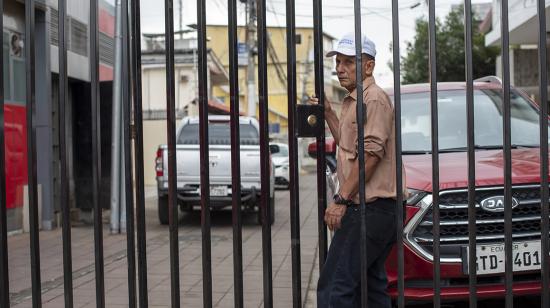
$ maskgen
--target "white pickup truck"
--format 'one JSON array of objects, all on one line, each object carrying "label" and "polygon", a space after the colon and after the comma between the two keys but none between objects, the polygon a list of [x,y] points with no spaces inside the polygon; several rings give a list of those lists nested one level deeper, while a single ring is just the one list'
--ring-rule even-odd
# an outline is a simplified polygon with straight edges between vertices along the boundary
[{"label": "white pickup truck", "polygon": [[[183,119],[177,130],[176,136],[177,140],[176,154],[177,168],[177,187],[178,203],[182,211],[192,211],[195,207],[200,208],[200,184],[199,117],[188,117]],[[232,206],[232,176],[231,168],[232,164],[230,130],[230,116],[208,116],[209,140],[210,206],[214,210]],[[258,223],[262,223],[259,209],[261,190],[260,163],[259,127],[257,119],[249,117],[240,117],[241,200],[243,212],[256,212],[258,216]],[[158,193],[158,216],[161,224],[168,224],[168,150],[167,145],[160,145],[157,151],[156,164],[156,174]],[[270,162],[270,204],[272,224],[274,220],[274,176]]]}]

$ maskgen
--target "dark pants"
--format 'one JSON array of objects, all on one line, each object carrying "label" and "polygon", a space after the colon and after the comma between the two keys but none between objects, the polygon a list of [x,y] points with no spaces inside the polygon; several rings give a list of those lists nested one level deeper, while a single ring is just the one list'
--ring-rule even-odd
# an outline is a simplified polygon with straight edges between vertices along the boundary
[{"label": "dark pants", "polygon": [[[361,213],[359,205],[348,208],[342,220],[341,228],[335,232],[328,253],[327,259],[319,278],[317,290],[317,308],[336,308],[361,307],[361,256],[360,249]],[[392,199],[377,199],[376,201],[366,204],[367,256],[368,278],[367,282],[368,292],[368,308],[391,307],[391,298],[386,294],[387,278],[384,263],[395,241],[396,235],[396,201]]]}]

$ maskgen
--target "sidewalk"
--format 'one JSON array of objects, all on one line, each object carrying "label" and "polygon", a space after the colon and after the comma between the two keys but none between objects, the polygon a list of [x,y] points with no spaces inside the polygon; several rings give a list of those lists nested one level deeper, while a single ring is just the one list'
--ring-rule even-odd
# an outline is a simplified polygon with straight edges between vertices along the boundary
[{"label": "sidewalk", "polygon": [[[149,307],[170,307],[170,264],[168,227],[159,225],[157,218],[155,187],[148,187],[146,194],[148,286]],[[304,307],[314,307],[316,282],[318,275],[316,182],[314,174],[301,176],[300,191],[302,296],[304,300]],[[199,212],[182,216],[180,222],[179,235],[181,307],[202,307],[202,245]],[[275,307],[292,307],[292,272],[291,255],[289,191],[276,191],[276,220],[272,228],[273,290]],[[231,215],[227,212],[212,212],[212,227],[211,234],[213,286],[212,298],[215,307],[233,307],[233,259]],[[73,278],[74,300],[75,307],[95,307],[95,276],[93,227],[75,224],[72,229]],[[108,219],[104,219],[104,250],[106,307],[127,307],[128,299],[127,290],[126,235],[109,235]],[[256,214],[248,214],[243,217],[243,237],[244,297],[245,307],[263,307],[261,227],[256,224]],[[63,288],[63,272],[61,230],[40,232],[42,295],[43,307],[64,307]],[[31,307],[31,280],[29,240],[28,234],[19,234],[8,237],[11,307]],[[108,211],[103,217],[108,218]]]}]

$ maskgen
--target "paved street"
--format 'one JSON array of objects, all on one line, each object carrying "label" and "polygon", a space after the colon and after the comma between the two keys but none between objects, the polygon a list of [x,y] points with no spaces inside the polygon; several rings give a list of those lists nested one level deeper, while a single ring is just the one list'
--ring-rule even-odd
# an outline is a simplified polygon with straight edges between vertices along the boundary
[{"label": "paved street", "polygon": [[[151,307],[167,307],[170,303],[170,268],[168,227],[159,225],[157,217],[155,187],[148,187],[146,199],[147,217],[147,248],[149,303]],[[202,307],[202,269],[200,216],[197,212],[181,216],[179,232],[181,296],[182,307]],[[272,228],[274,307],[291,307],[292,301],[289,200],[289,191],[277,190],[276,195],[276,220]],[[233,271],[231,214],[227,212],[212,212],[212,242],[213,302],[216,307],[233,307]],[[315,288],[317,273],[317,220],[315,176],[311,174],[302,176],[300,193],[301,207],[302,296],[311,303],[313,294],[308,293],[308,286]],[[72,245],[75,307],[95,307],[95,285],[93,235],[93,227],[75,224],[72,229]],[[108,212],[104,216],[104,246],[106,307],[127,307],[127,295],[126,235],[109,235]],[[261,227],[256,224],[256,214],[248,214],[243,217],[243,263],[244,269],[245,307],[259,307],[263,305]],[[61,229],[40,233],[42,289],[43,307],[63,307],[63,273]],[[20,234],[9,237],[10,290],[12,307],[31,307],[31,288],[29,238],[28,234]]]},{"label": "paved street", "polygon": [[[149,307],[170,307],[170,267],[168,227],[159,225],[157,217],[155,187],[147,187],[147,246]],[[318,275],[317,252],[317,219],[315,181],[314,174],[301,176],[300,190],[301,210],[301,260],[302,294],[305,307],[315,307],[315,287]],[[181,301],[183,307],[202,307],[202,269],[200,216],[197,212],[181,216],[179,232]],[[292,298],[289,199],[289,191],[277,190],[276,195],[276,220],[272,228],[274,307],[292,307]],[[231,215],[227,212],[212,212],[212,242],[213,302],[215,307],[233,307],[233,272]],[[72,227],[72,246],[75,307],[95,307],[95,286],[93,236],[93,227],[77,224]],[[104,214],[104,247],[106,307],[127,307],[126,235],[109,235],[108,213]],[[255,213],[243,216],[243,259],[244,269],[245,307],[263,307],[261,227],[257,225]],[[64,307],[63,288],[63,274],[61,229],[40,233],[42,292],[43,307]],[[29,243],[28,233],[9,236],[10,295],[13,308],[31,307],[31,277]],[[515,307],[541,307],[537,301],[517,299]],[[504,307],[502,299],[479,303],[479,307]],[[444,307],[468,307],[467,303],[448,305]],[[415,307],[432,307],[432,303]]]}]

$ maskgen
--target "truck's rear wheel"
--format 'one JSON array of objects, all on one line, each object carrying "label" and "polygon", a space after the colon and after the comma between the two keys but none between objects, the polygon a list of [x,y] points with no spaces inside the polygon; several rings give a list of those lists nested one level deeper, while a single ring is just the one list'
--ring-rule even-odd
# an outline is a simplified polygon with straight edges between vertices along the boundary
[{"label": "truck's rear wheel", "polygon": [[162,225],[166,225],[169,224],[169,211],[168,196],[164,195],[166,196],[158,196],[158,214],[159,220]]}]

